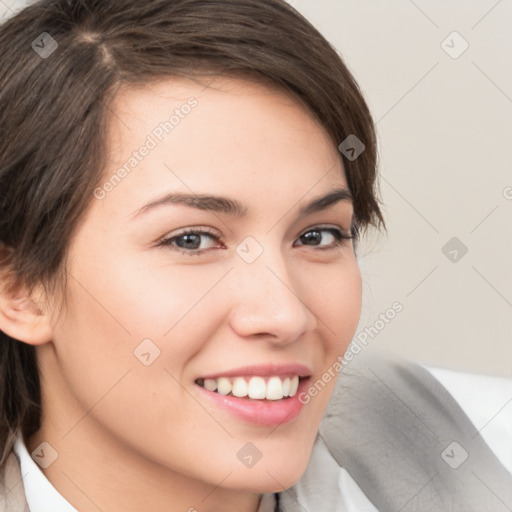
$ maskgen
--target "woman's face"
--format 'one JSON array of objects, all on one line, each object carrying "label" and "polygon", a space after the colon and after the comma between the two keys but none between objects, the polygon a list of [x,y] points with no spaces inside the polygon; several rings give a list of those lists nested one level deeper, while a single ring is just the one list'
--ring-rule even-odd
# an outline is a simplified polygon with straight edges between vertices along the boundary
[{"label": "woman's face", "polygon": [[[264,493],[292,486],[305,470],[316,433],[334,385],[333,380],[304,406],[297,396],[331,368],[354,335],[360,314],[361,280],[351,240],[340,238],[340,232],[350,233],[354,207],[346,193],[347,183],[339,153],[323,129],[305,109],[285,94],[245,80],[217,80],[214,89],[178,78],[142,88],[121,90],[111,107],[109,131],[110,160],[90,206],[75,233],[69,251],[66,313],[55,316],[53,342],[40,351],[47,419],[68,445],[84,443],[124,461],[136,461],[141,470],[158,467],[191,480],[234,489]],[[278,398],[290,387],[300,377],[296,397]],[[256,398],[238,397],[247,389]]]}]

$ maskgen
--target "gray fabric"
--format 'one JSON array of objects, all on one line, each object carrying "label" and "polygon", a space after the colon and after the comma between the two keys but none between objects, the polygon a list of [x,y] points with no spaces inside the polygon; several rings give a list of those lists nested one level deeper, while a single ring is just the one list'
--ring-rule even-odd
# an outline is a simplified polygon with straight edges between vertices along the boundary
[{"label": "gray fabric", "polygon": [[317,436],[313,447],[312,454],[305,472],[299,480],[291,488],[280,494],[281,499],[280,510],[285,512],[292,511],[311,512],[315,511],[342,512],[379,512],[358,487],[346,470],[342,468],[329,451],[322,437]]},{"label": "gray fabric", "polygon": [[409,362],[387,361],[381,358],[360,354],[342,373],[319,430],[333,456],[350,474],[380,512],[510,512],[512,508],[512,477],[489,448],[465,414],[448,392],[425,369]]}]

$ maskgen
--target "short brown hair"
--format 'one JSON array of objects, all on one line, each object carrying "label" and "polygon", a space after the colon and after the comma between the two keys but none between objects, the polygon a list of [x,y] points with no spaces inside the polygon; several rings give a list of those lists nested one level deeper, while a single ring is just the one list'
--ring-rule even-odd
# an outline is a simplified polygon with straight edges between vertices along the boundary
[{"label": "short brown hair", "polygon": [[[168,77],[237,76],[257,79],[281,88],[304,104],[318,118],[336,146],[353,134],[366,146],[358,159],[350,159],[341,153],[349,187],[353,197],[357,232],[370,227],[385,227],[377,192],[377,147],[373,121],[357,84],[339,55],[311,24],[283,0],[41,0],[26,8],[0,26],[0,269],[10,282],[23,283],[30,290],[36,284],[43,284],[46,289],[65,278],[64,265],[70,238],[81,216],[92,200],[94,189],[100,181],[106,154],[105,134],[110,103],[121,85],[142,84]],[[41,404],[39,380],[34,347],[10,338],[0,331],[0,462],[3,467],[12,448],[13,435],[19,428],[27,438],[40,428]],[[49,56],[35,51],[52,41],[58,45]]]}]

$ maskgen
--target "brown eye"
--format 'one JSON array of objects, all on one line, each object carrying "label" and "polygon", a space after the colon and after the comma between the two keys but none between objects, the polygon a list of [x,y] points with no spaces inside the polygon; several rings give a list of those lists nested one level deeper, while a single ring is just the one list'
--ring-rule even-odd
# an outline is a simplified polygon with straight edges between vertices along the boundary
[{"label": "brown eye", "polygon": [[352,239],[352,235],[338,228],[324,228],[319,227],[308,230],[299,237],[300,245],[318,246],[324,248],[335,247],[344,243],[344,241]]}]

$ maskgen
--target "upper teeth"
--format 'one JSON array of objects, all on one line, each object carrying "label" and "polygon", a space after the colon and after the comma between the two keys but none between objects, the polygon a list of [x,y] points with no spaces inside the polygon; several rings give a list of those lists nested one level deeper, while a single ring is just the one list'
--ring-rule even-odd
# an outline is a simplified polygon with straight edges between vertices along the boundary
[{"label": "upper teeth", "polygon": [[215,379],[205,379],[203,386],[210,391],[216,391],[220,394],[225,395],[231,394],[237,397],[248,397],[252,399],[257,399],[278,400],[288,396],[292,397],[296,394],[299,382],[299,376],[287,377],[283,379],[277,376],[271,376],[266,381],[264,377],[254,376],[247,381],[242,377],[236,377],[231,380],[226,377],[222,377]]}]

